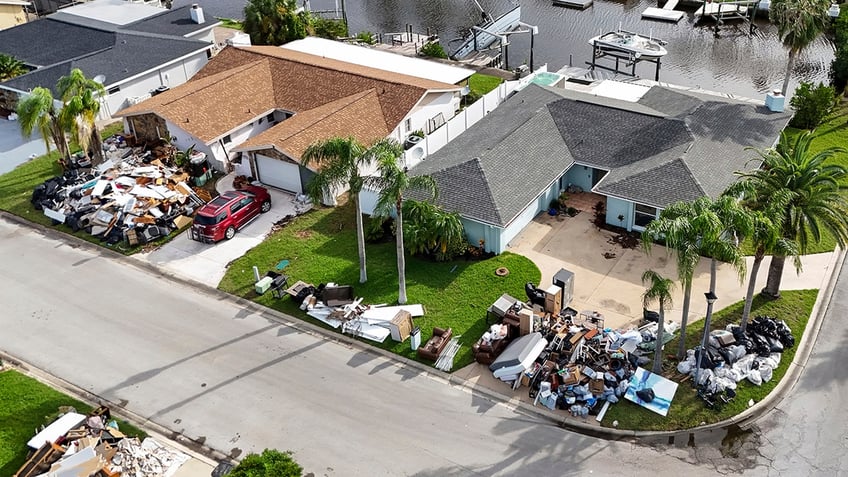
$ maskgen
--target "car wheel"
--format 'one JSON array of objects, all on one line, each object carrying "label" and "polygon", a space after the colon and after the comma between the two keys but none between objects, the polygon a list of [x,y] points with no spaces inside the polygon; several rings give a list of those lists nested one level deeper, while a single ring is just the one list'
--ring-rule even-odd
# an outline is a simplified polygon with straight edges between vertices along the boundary
[{"label": "car wheel", "polygon": [[266,201],[262,203],[261,208],[261,213],[265,213],[269,211],[271,208],[271,203],[270,201]]},{"label": "car wheel", "polygon": [[225,238],[228,240],[233,238],[235,234],[235,230],[234,227],[231,226],[227,228],[225,232]]}]

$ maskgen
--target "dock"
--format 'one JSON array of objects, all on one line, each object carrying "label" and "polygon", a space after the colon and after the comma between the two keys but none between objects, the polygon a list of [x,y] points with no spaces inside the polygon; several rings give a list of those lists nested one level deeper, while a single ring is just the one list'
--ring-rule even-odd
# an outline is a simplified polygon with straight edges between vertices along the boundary
[{"label": "dock", "polygon": [[681,11],[676,11],[675,9],[678,4],[679,0],[668,0],[663,6],[662,8],[650,7],[642,12],[642,18],[666,21],[677,22],[685,16],[685,13]]},{"label": "dock", "polygon": [[706,2],[694,12],[695,17],[704,16],[709,16],[721,20],[737,18],[735,19],[744,19],[748,9],[747,1],[745,4],[739,4],[727,2],[720,2],[706,3]]},{"label": "dock", "polygon": [[593,4],[593,0],[552,0],[553,6],[561,6],[581,9],[585,9]]}]

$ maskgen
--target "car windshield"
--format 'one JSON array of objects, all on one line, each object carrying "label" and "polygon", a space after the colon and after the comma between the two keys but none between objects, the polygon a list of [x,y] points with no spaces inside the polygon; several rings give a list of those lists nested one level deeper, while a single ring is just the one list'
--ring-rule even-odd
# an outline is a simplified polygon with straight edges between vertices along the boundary
[{"label": "car windshield", "polygon": [[214,225],[219,223],[225,219],[226,215],[226,211],[217,216],[213,217],[197,214],[194,219],[194,223],[200,225]]}]

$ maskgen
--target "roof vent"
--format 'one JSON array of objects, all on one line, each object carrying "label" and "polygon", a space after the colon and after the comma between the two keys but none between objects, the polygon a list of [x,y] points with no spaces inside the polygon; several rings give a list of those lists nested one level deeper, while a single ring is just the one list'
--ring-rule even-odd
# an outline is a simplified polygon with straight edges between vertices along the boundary
[{"label": "roof vent", "polygon": [[198,24],[204,24],[205,20],[203,9],[197,4],[192,4],[190,11],[191,20]]}]

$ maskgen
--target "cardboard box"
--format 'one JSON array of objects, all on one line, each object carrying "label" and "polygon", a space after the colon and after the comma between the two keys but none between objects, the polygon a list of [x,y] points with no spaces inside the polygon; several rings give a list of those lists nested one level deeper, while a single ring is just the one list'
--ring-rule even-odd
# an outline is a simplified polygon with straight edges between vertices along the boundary
[{"label": "cardboard box", "polygon": [[578,365],[567,367],[561,374],[562,380],[562,384],[567,386],[574,385],[578,384],[582,378],[581,367],[582,366]]}]

